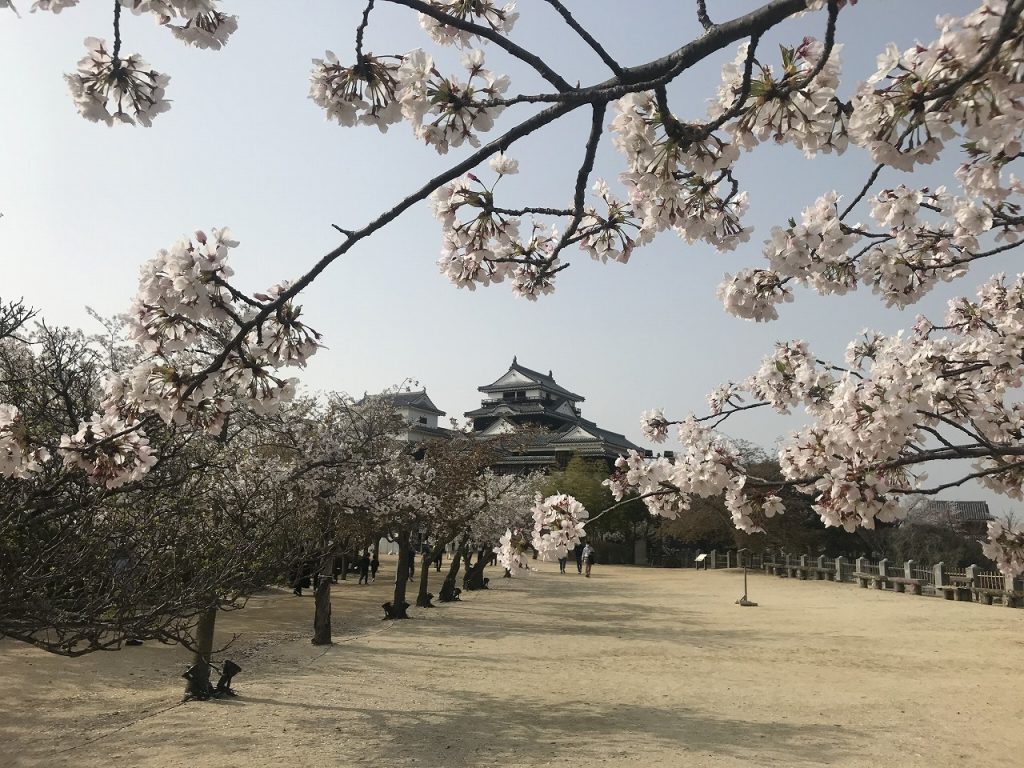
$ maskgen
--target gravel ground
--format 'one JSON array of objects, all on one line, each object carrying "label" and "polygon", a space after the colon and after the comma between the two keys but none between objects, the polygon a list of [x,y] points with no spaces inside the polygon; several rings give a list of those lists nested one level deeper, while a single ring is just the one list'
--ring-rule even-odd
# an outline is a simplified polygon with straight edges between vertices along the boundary
[{"label": "gravel ground", "polygon": [[386,557],[375,585],[341,582],[334,590],[335,646],[311,646],[312,599],[273,589],[218,620],[223,638],[240,635],[226,655],[241,664],[236,700],[180,704],[181,674],[189,658],[182,649],[151,644],[67,660],[4,640],[0,646],[0,766],[97,768],[391,766],[780,766],[904,767],[1019,766],[1024,758],[1024,611],[863,590],[850,585],[783,580],[752,573],[749,591],[758,608],[737,607],[743,579],[736,571],[699,572],[597,565],[591,580],[544,563],[530,579],[494,580],[490,591],[470,594],[460,603],[412,612],[412,621],[383,622],[379,606],[388,596],[394,561]]}]

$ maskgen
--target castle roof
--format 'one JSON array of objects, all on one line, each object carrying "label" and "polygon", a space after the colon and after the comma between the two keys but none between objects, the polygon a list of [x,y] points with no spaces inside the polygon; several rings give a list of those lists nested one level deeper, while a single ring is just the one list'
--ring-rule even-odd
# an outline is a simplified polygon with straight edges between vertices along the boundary
[{"label": "castle roof", "polygon": [[576,402],[584,402],[585,398],[562,387],[556,383],[551,372],[546,375],[542,373],[518,364],[516,357],[514,357],[511,365],[506,373],[494,382],[488,385],[478,387],[478,391],[485,392],[499,392],[532,387],[538,387]]},{"label": "castle roof", "polygon": [[391,398],[395,407],[408,407],[415,408],[420,411],[440,416],[446,415],[446,413],[438,408],[431,400],[425,390],[420,391],[395,393]]}]

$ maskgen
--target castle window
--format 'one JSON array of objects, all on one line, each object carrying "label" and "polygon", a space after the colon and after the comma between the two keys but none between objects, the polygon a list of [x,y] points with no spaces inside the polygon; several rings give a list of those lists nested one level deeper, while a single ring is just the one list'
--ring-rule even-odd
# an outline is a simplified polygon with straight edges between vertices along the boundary
[{"label": "castle window", "polygon": [[418,418],[418,422],[425,425],[429,422],[428,421],[426,417],[422,416]]}]

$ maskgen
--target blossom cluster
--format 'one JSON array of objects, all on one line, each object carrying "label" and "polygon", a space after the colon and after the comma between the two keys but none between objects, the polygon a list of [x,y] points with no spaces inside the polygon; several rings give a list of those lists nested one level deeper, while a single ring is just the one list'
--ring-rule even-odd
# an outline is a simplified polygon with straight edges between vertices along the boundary
[{"label": "blossom cluster", "polygon": [[[285,297],[290,284],[281,283],[262,293],[246,296],[229,284],[233,271],[228,262],[229,250],[238,245],[229,229],[213,229],[210,235],[198,231],[193,239],[182,239],[142,266],[138,293],[128,316],[133,338],[149,356],[131,371],[109,384],[112,401],[124,397],[129,407],[158,413],[166,422],[188,422],[216,431],[236,400],[252,407],[270,407],[293,396],[295,380],[278,377],[277,370],[283,367],[301,367],[318,348],[320,335],[303,321],[301,308]],[[218,355],[205,350],[224,350]]]},{"label": "blossom cluster", "polygon": [[76,435],[66,435],[61,439],[60,453],[65,463],[83,469],[92,481],[108,488],[115,488],[140,478],[156,463],[157,458],[151,451],[148,438],[136,422],[122,420],[112,413],[97,413],[81,425]]},{"label": "blossom cluster", "polygon": [[[86,119],[111,125],[117,123],[150,126],[155,116],[170,109],[170,103],[164,96],[170,77],[150,67],[139,54],[123,55],[100,38],[88,36],[84,42],[88,53],[78,62],[77,71],[64,76],[77,110]],[[220,50],[237,29],[237,17],[219,11],[219,0],[115,0],[115,40],[120,38],[119,7],[124,6],[136,14],[151,14],[177,38],[189,45],[205,49]],[[57,14],[78,4],[78,0],[36,0],[31,7],[31,12],[42,11]],[[0,0],[0,8],[9,7],[16,10],[11,0]]]},{"label": "blossom cluster", "polygon": [[[556,253],[561,240],[557,229],[547,229],[537,222],[533,222],[525,238],[521,233],[523,226],[518,213],[494,206],[494,185],[488,187],[474,174],[467,175],[439,188],[432,196],[434,216],[443,223],[442,255],[438,262],[439,269],[456,286],[474,290],[477,285],[486,285],[511,280],[513,294],[532,301],[554,290],[554,278],[560,261]],[[500,153],[492,161],[491,165],[499,177],[518,173],[518,162]]]},{"label": "blossom cluster", "polygon": [[672,519],[689,511],[692,497],[708,498],[723,495],[734,525],[739,529],[749,532],[761,531],[763,520],[784,512],[782,499],[771,490],[759,489],[752,491],[747,488],[747,477],[738,453],[729,442],[691,417],[680,423],[677,433],[684,450],[672,457],[647,458],[634,450],[616,460],[616,472],[605,483],[618,501],[633,493],[642,497],[651,514]]},{"label": "blossom cluster", "polygon": [[[60,438],[60,455],[66,465],[80,467],[96,482],[110,489],[141,478],[156,461],[143,425],[148,414],[154,414],[167,423],[219,434],[230,412],[243,408],[266,412],[294,396],[295,380],[279,375],[282,368],[301,367],[320,346],[320,334],[305,323],[301,308],[289,298],[290,283],[285,282],[250,297],[230,285],[229,251],[239,244],[228,229],[214,229],[208,235],[201,231],[162,250],[141,268],[139,291],[126,318],[130,339],[140,350],[140,359],[131,367],[106,378],[101,412],[81,424],[77,433]],[[39,469],[48,456],[44,448],[32,448],[21,426],[17,408],[0,404],[0,475],[19,477]]]},{"label": "blossom cluster", "polygon": [[[456,20],[485,25],[496,33],[509,34],[518,18],[515,2],[511,2],[500,5],[492,0],[427,0],[428,4],[438,11]],[[480,37],[475,32],[462,29],[442,21],[425,13],[419,13],[420,25],[436,44],[443,45],[468,46],[474,39]]]},{"label": "blossom cluster", "polygon": [[42,447],[31,447],[24,432],[21,416],[18,408],[9,404],[0,404],[0,477],[24,478],[40,470],[49,457],[48,451]]},{"label": "blossom cluster", "polygon": [[530,572],[529,561],[527,551],[529,544],[528,538],[523,532],[518,530],[506,529],[499,539],[499,543],[494,549],[499,564],[509,572],[512,577],[526,576]]},{"label": "blossom cluster", "polygon": [[478,132],[489,131],[504,106],[491,103],[507,90],[510,81],[504,76],[496,76],[484,67],[484,53],[479,49],[467,51],[460,60],[467,73],[466,81],[440,75],[431,56],[420,48],[403,55],[384,57],[362,54],[354,65],[343,66],[332,51],[328,51],[323,59],[315,59],[310,78],[310,98],[327,113],[327,118],[337,120],[341,125],[374,124],[382,131],[404,118],[411,124],[416,136],[442,154],[466,141],[473,146],[479,146]]},{"label": "blossom cluster", "polygon": [[1015,578],[1024,575],[1024,530],[1007,522],[997,520],[988,522],[987,541],[983,543],[983,553],[995,562],[1003,574]]},{"label": "blossom cluster", "polygon": [[569,550],[580,544],[583,536],[586,521],[589,517],[589,513],[581,503],[570,495],[558,494],[544,498],[538,493],[532,511],[534,522],[532,544],[542,560],[551,561],[566,557]]},{"label": "blossom cluster", "polygon": [[749,239],[750,231],[742,225],[740,219],[747,206],[746,194],[735,190],[729,177],[729,169],[738,157],[738,146],[713,136],[688,139],[690,127],[679,123],[673,116],[662,114],[652,92],[629,93],[614,103],[616,115],[610,124],[614,145],[627,160],[627,169],[619,178],[627,188],[633,215],[641,222],[635,239],[638,245],[648,242],[659,232],[671,228],[688,243],[704,241],[723,251],[731,250]]},{"label": "blossom cluster", "polygon": [[968,142],[978,142],[985,154],[1000,155],[1019,139],[1022,104],[1016,94],[1017,73],[1024,37],[1024,23],[1018,18],[1009,39],[979,75],[962,84],[954,100],[945,87],[957,83],[973,68],[997,34],[1007,8],[1005,0],[991,0],[963,18],[949,17],[939,18],[940,38],[927,45],[918,44],[901,52],[893,43],[877,59],[877,71],[862,84],[853,98],[853,111],[849,128],[852,140],[869,150],[874,161],[909,171],[917,164],[934,162],[947,142],[957,136],[956,125],[961,127]]},{"label": "blossom cluster", "polygon": [[[821,152],[844,152],[848,143],[845,114],[835,92],[839,82],[841,45],[834,45],[824,63],[825,47],[823,42],[807,37],[796,47],[781,47],[782,65],[777,69],[754,59],[747,102],[738,117],[726,123],[724,127],[736,145],[748,150],[769,139],[777,144],[792,143],[810,158]],[[720,118],[730,113],[743,89],[743,82],[749,51],[749,42],[739,46],[735,60],[724,67],[717,99],[710,104],[708,111],[711,118]]]},{"label": "blossom cluster", "polygon": [[137,54],[115,59],[105,41],[94,37],[84,39],[88,54],[79,61],[77,73],[64,75],[79,114],[87,119],[112,125],[117,122],[150,126],[155,116],[169,109],[170,103],[163,97],[170,77],[153,70]]},{"label": "blossom cluster", "polygon": [[[973,457],[972,472],[990,489],[1017,499],[1024,498],[1024,464],[1018,454],[1024,439],[1024,409],[1012,394],[1021,384],[1021,362],[1024,352],[1024,274],[1011,281],[999,275],[981,286],[976,300],[953,299],[940,328],[922,317],[910,334],[887,335],[869,330],[847,350],[846,369],[817,360],[803,341],[780,344],[751,377],[718,390],[713,397],[713,410],[721,414],[744,395],[785,415],[801,404],[813,421],[783,442],[778,454],[784,484],[813,495],[815,509],[826,525],[852,530],[898,519],[902,513],[899,498],[922,487],[928,476],[918,468],[933,459]],[[619,460],[617,474],[608,482],[618,499],[631,492],[643,495],[652,513],[671,517],[687,508],[687,495],[723,495],[738,528],[756,531],[758,515],[768,517],[781,511],[782,497],[765,482],[753,485],[731,448],[690,417],[679,426],[683,451],[673,459],[646,460],[636,453]],[[996,531],[1008,554],[999,559],[1005,572],[1012,568],[1015,535]],[[644,423],[666,424],[662,411],[644,414]],[[951,431],[936,444],[932,439],[945,428]],[[771,492],[754,499],[754,489]]]}]

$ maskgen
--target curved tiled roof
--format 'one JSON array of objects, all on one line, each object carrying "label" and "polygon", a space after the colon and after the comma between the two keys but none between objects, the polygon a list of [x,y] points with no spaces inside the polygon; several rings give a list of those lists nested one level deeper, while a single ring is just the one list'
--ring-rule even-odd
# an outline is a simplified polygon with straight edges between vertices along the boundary
[{"label": "curved tiled roof", "polygon": [[584,401],[584,397],[566,389],[557,384],[550,372],[546,375],[521,365],[514,359],[507,372],[489,385],[479,387],[478,390],[483,392],[500,391],[530,386],[525,384],[509,385],[499,385],[498,381],[509,373],[515,371],[531,379],[543,388],[577,402]]}]

